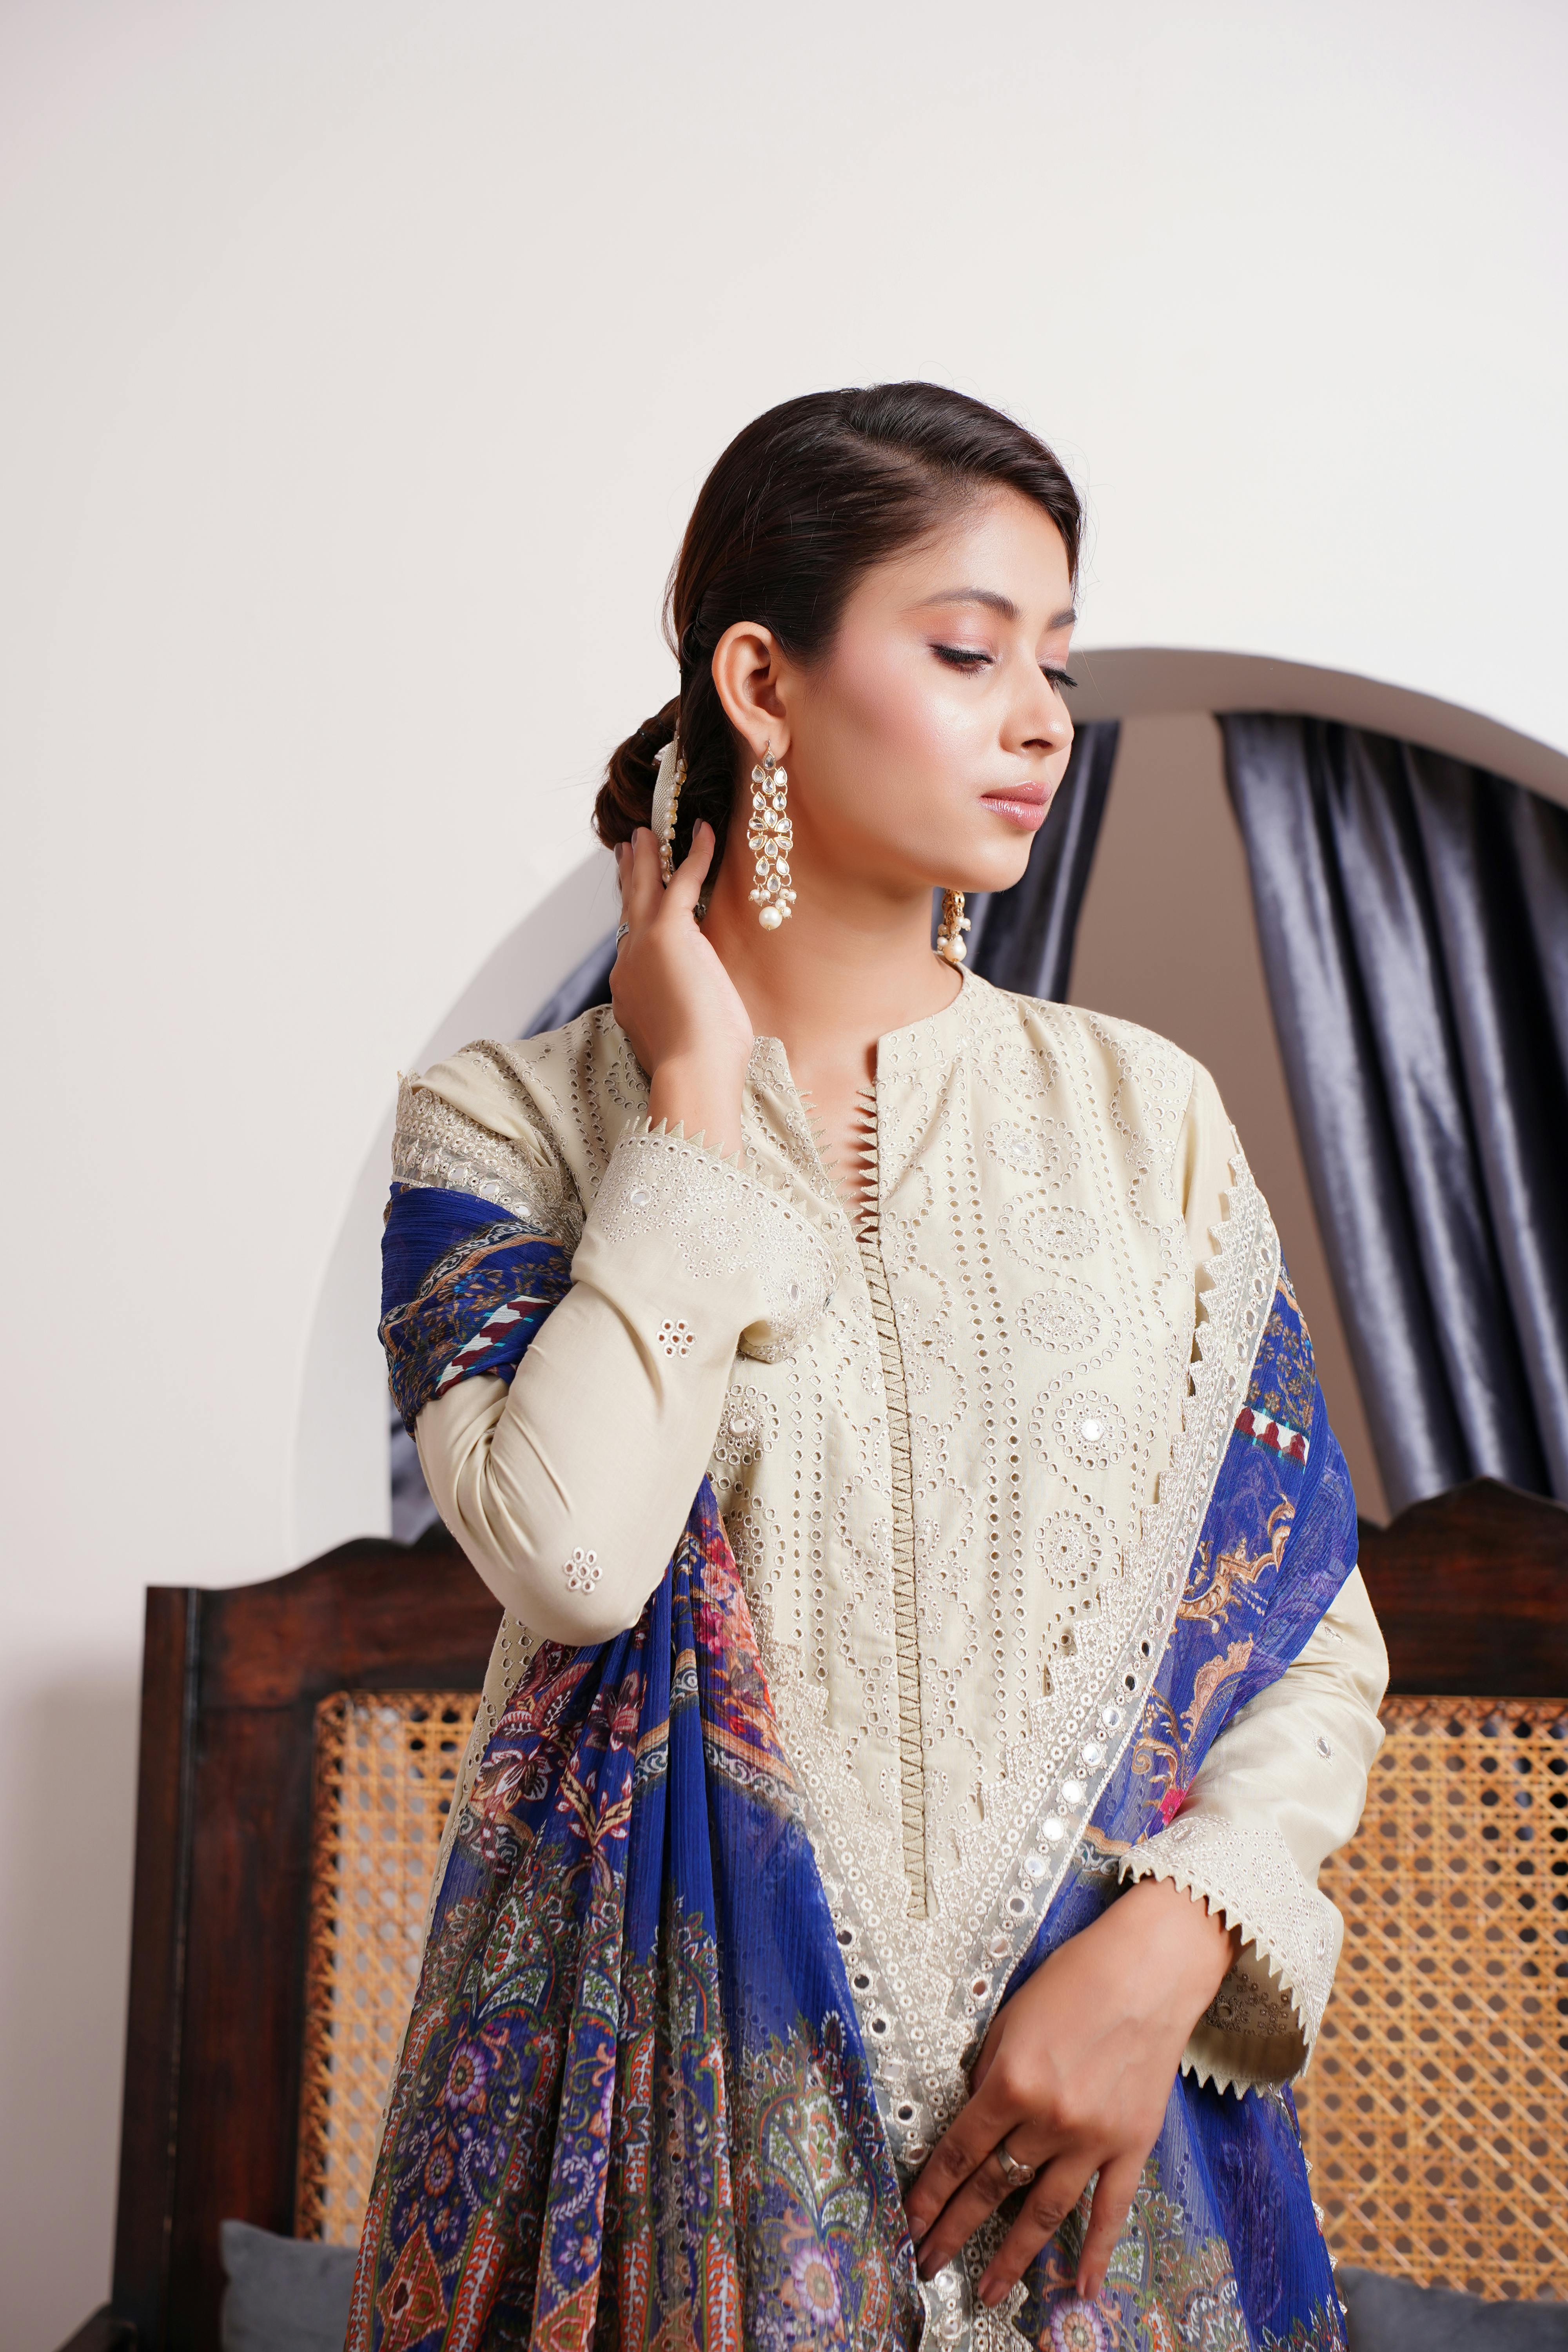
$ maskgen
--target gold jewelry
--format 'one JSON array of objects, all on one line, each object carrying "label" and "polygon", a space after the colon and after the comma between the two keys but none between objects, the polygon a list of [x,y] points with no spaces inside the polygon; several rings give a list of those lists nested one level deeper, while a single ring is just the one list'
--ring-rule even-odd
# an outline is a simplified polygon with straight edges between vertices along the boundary
[{"label": "gold jewelry", "polygon": [[680,791],[686,779],[686,767],[677,734],[659,754],[649,822],[658,844],[661,874],[666,887],[673,876],[675,835]]},{"label": "gold jewelry", "polygon": [[776,930],[792,913],[795,894],[790,885],[789,854],[793,847],[793,823],[787,813],[787,771],[774,762],[770,742],[765,745],[761,762],[752,769],[752,807],[746,841],[754,859],[754,884],[749,900],[759,907],[759,923],[766,930]]},{"label": "gold jewelry", "polygon": [[1026,2186],[1036,2179],[1038,2168],[1014,2158],[1004,2142],[996,2147],[994,2152],[1006,2181],[1009,2191]]},{"label": "gold jewelry", "polygon": [[971,923],[964,914],[964,892],[945,890],[942,897],[941,917],[936,943],[936,952],[953,965],[963,963],[967,952],[963,934],[971,929]]}]

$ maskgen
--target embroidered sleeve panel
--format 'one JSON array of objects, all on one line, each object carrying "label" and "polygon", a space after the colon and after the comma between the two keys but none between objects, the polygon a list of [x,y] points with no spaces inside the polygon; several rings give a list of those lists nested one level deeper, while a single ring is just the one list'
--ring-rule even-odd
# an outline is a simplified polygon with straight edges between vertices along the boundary
[{"label": "embroidered sleeve panel", "polygon": [[617,1144],[593,1206],[574,1264],[574,1279],[598,1283],[606,1261],[664,1254],[683,1291],[689,1286],[698,1311],[724,1300],[733,1336],[738,1315],[740,1353],[767,1363],[788,1359],[826,1308],[834,1286],[834,1262],[818,1227],[800,1204],[733,1159],[712,1151],[694,1138],[644,1123]]},{"label": "embroidered sleeve panel", "polygon": [[1183,2068],[1223,2089],[1249,2087],[1284,2081],[1305,2071],[1322,2019],[1342,1938],[1342,1923],[1335,1906],[1300,1874],[1282,1835],[1271,1827],[1244,1827],[1222,1819],[1200,1816],[1179,1818],[1157,1835],[1132,1847],[1121,1864],[1123,1880],[1163,1879],[1206,1901],[1211,1912],[1242,1935],[1244,1948],[1188,2043]]},{"label": "embroidered sleeve panel", "polygon": [[520,1219],[528,1229],[574,1248],[582,1232],[583,1213],[577,1188],[548,1130],[528,1115],[531,1108],[501,1057],[499,1047],[471,1045],[420,1077],[405,1078],[400,1086],[392,1168],[394,1181],[466,1192],[490,1201]]}]

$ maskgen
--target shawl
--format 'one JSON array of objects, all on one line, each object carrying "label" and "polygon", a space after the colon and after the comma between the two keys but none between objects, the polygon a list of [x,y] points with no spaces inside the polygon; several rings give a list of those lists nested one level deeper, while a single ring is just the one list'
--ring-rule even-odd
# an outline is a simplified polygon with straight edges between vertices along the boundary
[{"label": "shawl", "polygon": [[[594,1647],[542,1644],[488,1740],[445,1861],[364,2223],[348,2332],[349,2352],[520,2347],[763,2352],[815,2342],[856,2347],[1028,2344],[1062,2352],[1343,2347],[1342,2313],[1310,2198],[1289,2090],[1225,2092],[1180,2074],[1099,2302],[1082,2305],[1072,2286],[1089,2194],[997,2314],[979,2310],[972,2287],[1012,2208],[922,2290],[900,2202],[921,2142],[877,2057],[889,2018],[857,2000],[854,1922],[822,1881],[806,1801],[778,1734],[739,1574],[706,1477],[673,1557],[636,1626]],[[1297,1656],[1355,1562],[1354,1498],[1322,1406],[1305,1327],[1282,1269],[1266,1311],[1247,1310],[1246,1402],[1207,1469],[1184,1585],[1083,1752],[1099,1795],[1084,1825],[1047,1820],[1017,1885],[1039,1879],[1044,1905],[1016,1960],[1029,1901],[1016,1886],[998,1905],[998,1975],[967,1988],[978,2037],[1001,2000],[1111,1900],[1128,1848],[1169,1823],[1217,1732]],[[387,1217],[382,1331],[395,1398],[407,1423],[456,1378],[511,1373],[571,1278],[563,1247],[472,1194],[397,1184]]]}]

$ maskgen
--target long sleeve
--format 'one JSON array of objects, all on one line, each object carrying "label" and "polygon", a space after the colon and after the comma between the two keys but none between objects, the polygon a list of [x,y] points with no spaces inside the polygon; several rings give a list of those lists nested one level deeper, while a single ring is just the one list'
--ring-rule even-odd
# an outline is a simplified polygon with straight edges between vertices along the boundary
[{"label": "long sleeve", "polygon": [[[1122,1878],[1165,1877],[1185,1889],[1242,1934],[1241,1952],[1188,2044],[1184,2067],[1224,2088],[1282,2082],[1306,2070],[1332,1982],[1342,1937],[1341,1915],[1316,1886],[1322,1862],[1352,1836],[1361,1820],[1369,1770],[1383,1741],[1377,1712],[1387,1681],[1387,1657],[1360,1570],[1352,1573],[1310,1640],[1284,1675],[1241,1710],[1215,1740],[1172,1825],[1133,1847],[1121,1864]],[[1211,1076],[1199,1067],[1179,1148],[1189,1248],[1195,1267],[1211,1255],[1240,1149]]]},{"label": "long sleeve", "polygon": [[1352,1836],[1361,1818],[1369,1770],[1383,1740],[1376,1712],[1387,1682],[1387,1657],[1360,1570],[1352,1573],[1301,1653],[1281,1677],[1245,1706],[1215,1741],[1172,1826],[1132,1848],[1121,1865],[1125,1878],[1164,1877],[1200,1897],[1244,1937],[1241,1953],[1191,2039],[1183,2064],[1224,2087],[1278,2082],[1304,2072],[1322,2018],[1343,1937],[1342,1916],[1316,1885],[1322,1862]]},{"label": "long sleeve", "polygon": [[[481,1376],[460,1381],[420,1411],[414,1432],[425,1476],[441,1516],[496,1597],[534,1633],[574,1643],[598,1643],[634,1623],[668,1563],[708,1464],[738,1347],[766,1360],[785,1356],[823,1307],[832,1283],[831,1259],[814,1226],[798,1208],[737,1165],[678,1135],[643,1129],[616,1142],[572,1258],[572,1286],[530,1347],[510,1385]],[[485,1107],[466,1072],[444,1086],[468,1122]]]}]

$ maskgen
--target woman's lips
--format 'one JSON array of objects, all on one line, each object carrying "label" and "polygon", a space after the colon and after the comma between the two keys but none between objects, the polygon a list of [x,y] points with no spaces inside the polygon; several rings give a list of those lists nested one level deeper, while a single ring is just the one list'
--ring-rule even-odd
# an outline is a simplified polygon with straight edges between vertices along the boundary
[{"label": "woman's lips", "polygon": [[1047,818],[1053,795],[1048,786],[1021,786],[982,795],[982,804],[1000,814],[1022,830],[1032,833],[1038,830]]}]

